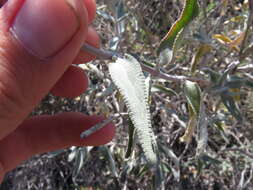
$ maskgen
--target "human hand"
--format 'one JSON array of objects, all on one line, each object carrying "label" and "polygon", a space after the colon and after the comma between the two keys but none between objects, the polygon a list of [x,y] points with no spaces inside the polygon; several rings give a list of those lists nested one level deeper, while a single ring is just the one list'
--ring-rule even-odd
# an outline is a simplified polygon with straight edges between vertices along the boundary
[{"label": "human hand", "polygon": [[[88,80],[81,69],[72,65],[74,63],[86,62],[94,58],[86,52],[80,52],[81,45],[86,42],[95,46],[99,45],[99,39],[97,34],[89,25],[93,19],[95,14],[95,0],[10,0],[0,9],[0,184],[5,173],[13,169],[21,162],[36,154],[50,151],[67,147],[74,145],[79,146],[86,145],[97,146],[106,143],[111,140],[114,134],[114,125],[108,125],[96,133],[83,140],[79,138],[80,133],[103,119],[97,116],[88,116],[78,113],[66,113],[53,116],[39,116],[31,118],[26,118],[29,114],[40,101],[49,91],[56,95],[66,97],[74,97],[79,95],[88,87]],[[0,4],[6,1],[0,0]]]}]

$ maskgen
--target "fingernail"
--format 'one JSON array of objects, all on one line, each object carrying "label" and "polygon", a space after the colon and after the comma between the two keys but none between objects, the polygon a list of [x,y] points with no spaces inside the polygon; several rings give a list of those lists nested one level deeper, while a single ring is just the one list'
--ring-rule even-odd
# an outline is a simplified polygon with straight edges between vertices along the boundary
[{"label": "fingernail", "polygon": [[77,31],[80,25],[79,15],[81,14],[80,11],[84,11],[83,9],[83,5],[81,0],[25,0],[22,6],[18,12],[11,28],[11,30],[14,35],[24,48],[32,54],[42,59],[50,57],[54,55],[62,49],[72,38]]}]

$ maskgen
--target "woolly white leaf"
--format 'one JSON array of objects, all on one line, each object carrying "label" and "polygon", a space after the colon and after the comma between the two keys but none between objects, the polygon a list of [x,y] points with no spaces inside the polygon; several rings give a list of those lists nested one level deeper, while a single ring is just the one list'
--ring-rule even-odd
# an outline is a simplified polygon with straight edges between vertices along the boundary
[{"label": "woolly white leaf", "polygon": [[157,162],[156,151],[156,144],[151,124],[149,107],[148,104],[148,93],[147,88],[145,82],[145,78],[142,71],[139,63],[136,59],[129,55],[125,55],[125,59],[121,58],[117,58],[115,62],[109,64],[109,71],[113,81],[118,88],[123,97],[129,111],[130,117],[137,131],[137,134],[141,144],[146,157],[150,163],[154,164]]}]

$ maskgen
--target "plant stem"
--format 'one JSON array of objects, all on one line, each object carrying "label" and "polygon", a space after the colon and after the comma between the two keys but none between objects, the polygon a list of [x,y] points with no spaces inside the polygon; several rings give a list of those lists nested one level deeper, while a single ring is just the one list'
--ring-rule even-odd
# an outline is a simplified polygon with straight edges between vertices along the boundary
[{"label": "plant stem", "polygon": [[110,123],[114,122],[112,121],[118,118],[129,114],[127,113],[118,113],[120,114],[115,114],[107,119],[104,120],[97,124],[96,124],[87,130],[83,131],[80,136],[80,138],[84,139],[85,138],[86,138],[103,128]]},{"label": "plant stem", "polygon": [[107,60],[113,60],[114,55],[115,56],[119,56],[118,55],[116,52],[105,50],[99,49],[86,43],[85,42],[81,48],[81,50],[82,50],[94,55],[99,58]]},{"label": "plant stem", "polygon": [[115,117],[111,117],[108,119],[104,120],[101,122],[97,124],[85,131],[81,133],[80,137],[83,139],[88,137],[98,131],[103,128],[110,123],[115,119]]},{"label": "plant stem", "polygon": [[246,27],[245,34],[243,40],[241,44],[239,55],[239,56],[241,60],[243,52],[245,49],[245,45],[246,47],[248,37],[250,32],[250,27],[252,26],[253,14],[253,8],[250,6],[252,6],[252,2],[250,3],[249,4],[249,13]]},{"label": "plant stem", "polygon": [[[183,82],[186,80],[199,83],[201,85],[206,86],[210,85],[210,82],[199,78],[194,77],[190,77],[174,75],[170,75],[160,71],[157,71],[156,69],[146,65],[146,64],[141,63],[141,66],[143,70],[149,73],[153,76],[167,80],[175,82]],[[90,45],[86,43],[82,46],[81,50],[88,52],[94,55],[99,58],[107,60],[111,60],[115,61],[118,58],[123,56],[116,52],[107,50],[99,49]]]},{"label": "plant stem", "polygon": [[221,150],[221,152],[225,152],[229,151],[236,152],[240,152],[240,153],[245,155],[252,159],[253,159],[253,155],[247,151],[239,148],[226,148],[228,149]]}]

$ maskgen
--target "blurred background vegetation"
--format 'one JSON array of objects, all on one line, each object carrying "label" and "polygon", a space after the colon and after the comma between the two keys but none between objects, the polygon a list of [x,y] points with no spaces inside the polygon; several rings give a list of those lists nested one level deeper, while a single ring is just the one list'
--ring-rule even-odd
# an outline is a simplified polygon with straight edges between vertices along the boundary
[{"label": "blurred background vegetation", "polygon": [[[137,142],[133,138],[134,149],[130,150],[130,156],[126,159],[126,155],[131,129],[125,113],[126,109],[122,99],[112,83],[104,60],[96,60],[90,63],[79,66],[87,71],[90,79],[90,88],[81,96],[74,99],[65,99],[48,95],[33,113],[33,115],[44,114],[53,114],[69,111],[78,111],[87,114],[101,114],[114,117],[118,132],[112,143],[101,147],[73,147],[55,152],[35,156],[6,175],[0,190],[70,190],[115,189],[213,189],[253,189],[253,65],[252,61],[253,53],[253,37],[252,32],[253,2],[249,0],[200,0],[200,14],[189,26],[183,40],[177,49],[173,62],[162,66],[161,70],[177,79],[181,77],[197,80],[202,92],[200,120],[197,127],[190,136],[189,142],[182,142],[181,138],[185,133],[189,119],[189,112],[183,86],[184,80],[165,80],[158,77],[151,77],[151,96],[150,100],[153,129],[156,134],[161,162],[161,167],[159,171],[153,171],[147,166],[141,150]],[[149,64],[157,64],[157,57],[156,50],[160,41],[180,15],[184,1],[174,0],[97,0],[97,17],[94,25],[101,37],[101,47],[129,53]],[[122,117],[116,117],[119,112]]]}]

